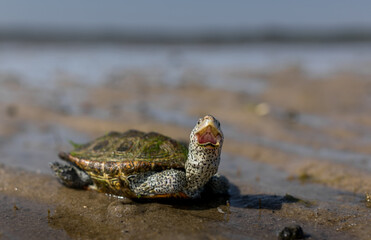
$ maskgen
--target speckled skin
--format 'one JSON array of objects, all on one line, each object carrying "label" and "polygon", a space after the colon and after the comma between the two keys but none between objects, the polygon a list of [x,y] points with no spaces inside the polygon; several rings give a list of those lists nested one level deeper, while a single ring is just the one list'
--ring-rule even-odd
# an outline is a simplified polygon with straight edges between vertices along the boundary
[{"label": "speckled skin", "polygon": [[151,196],[173,194],[183,192],[186,185],[186,179],[185,172],[180,170],[171,169],[158,172],[150,172],[142,173],[134,175],[128,177],[130,188],[137,196]]},{"label": "speckled skin", "polygon": [[[228,194],[228,180],[216,174],[220,160],[220,155],[223,142],[223,135],[220,128],[220,123],[213,117],[208,115],[200,119],[190,134],[190,142],[188,151],[179,143],[165,136],[155,133],[147,134],[133,130],[123,133],[111,133],[88,144],[80,146],[71,153],[60,153],[59,157],[72,165],[62,165],[58,163],[52,163],[51,167],[61,182],[68,187],[81,188],[93,187],[90,183],[94,182],[93,188],[106,193],[133,198],[166,198],[170,197],[185,198],[195,198],[199,197],[205,186],[213,192],[219,194]],[[207,128],[218,133],[218,144],[203,146],[198,143],[197,133]],[[86,178],[86,175],[90,176],[91,180]]]},{"label": "speckled skin", "polygon": [[[193,198],[199,197],[199,196],[203,189],[203,187],[217,172],[220,161],[220,158],[223,141],[223,135],[221,138],[219,147],[210,148],[206,148],[197,144],[197,139],[195,135],[198,130],[198,125],[192,130],[190,136],[190,140],[188,158],[185,164],[186,174],[186,179],[187,185],[184,191],[187,195]],[[215,125],[218,127],[220,132],[220,123],[216,119],[212,117],[213,121],[216,121]]]}]

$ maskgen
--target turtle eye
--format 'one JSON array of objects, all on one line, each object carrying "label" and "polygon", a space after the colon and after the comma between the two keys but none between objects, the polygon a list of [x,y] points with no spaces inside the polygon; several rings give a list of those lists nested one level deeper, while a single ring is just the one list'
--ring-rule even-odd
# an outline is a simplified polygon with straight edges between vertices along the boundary
[{"label": "turtle eye", "polygon": [[201,123],[202,119],[200,118],[197,123],[199,125]]}]

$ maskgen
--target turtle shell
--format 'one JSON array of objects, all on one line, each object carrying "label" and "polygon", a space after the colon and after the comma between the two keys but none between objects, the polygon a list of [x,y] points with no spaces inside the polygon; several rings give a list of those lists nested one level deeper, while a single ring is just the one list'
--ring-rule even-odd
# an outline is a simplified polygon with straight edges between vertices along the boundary
[{"label": "turtle shell", "polygon": [[166,136],[154,132],[146,133],[134,130],[130,130],[123,133],[115,132],[111,132],[84,145],[73,144],[75,149],[69,153],[60,152],[59,157],[76,165],[90,175],[98,190],[109,193],[131,197],[132,194],[128,188],[127,177],[134,174],[152,171],[161,171],[167,169],[184,169],[184,165],[187,159],[188,149],[185,145]]}]

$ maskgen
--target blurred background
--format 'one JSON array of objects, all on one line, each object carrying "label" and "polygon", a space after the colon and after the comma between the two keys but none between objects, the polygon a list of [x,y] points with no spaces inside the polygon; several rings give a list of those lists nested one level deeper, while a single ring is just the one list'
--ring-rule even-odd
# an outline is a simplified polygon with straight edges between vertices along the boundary
[{"label": "blurred background", "polygon": [[[160,2],[96,1],[55,1],[38,0],[32,1],[1,1],[0,6],[0,109],[1,113],[0,134],[1,163],[50,174],[47,163],[56,159],[56,152],[71,149],[67,141],[84,142],[113,130],[122,131],[133,128],[145,131],[153,130],[187,141],[190,130],[201,115],[213,114],[221,121],[226,137],[224,152],[226,159],[236,159],[223,161],[221,171],[237,180],[243,176],[253,179],[269,176],[310,181],[349,191],[361,192],[370,187],[356,176],[368,175],[370,168],[371,120],[370,115],[371,97],[371,16],[369,12],[371,5],[368,1],[360,1],[356,4],[343,0],[334,2],[326,1],[221,1],[177,2],[165,0]],[[260,181],[273,191],[281,191],[269,182],[273,180]],[[245,166],[252,173],[236,171],[237,166]]]}]

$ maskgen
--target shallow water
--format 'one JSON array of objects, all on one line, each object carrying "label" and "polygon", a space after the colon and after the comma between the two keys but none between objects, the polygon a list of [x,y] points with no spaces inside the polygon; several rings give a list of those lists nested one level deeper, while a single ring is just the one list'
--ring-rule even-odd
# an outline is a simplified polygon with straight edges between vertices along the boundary
[{"label": "shallow water", "polygon": [[196,82],[231,90],[246,91],[250,93],[254,91],[261,92],[265,84],[259,79],[233,78],[233,76],[224,76],[230,70],[257,71],[276,71],[291,66],[299,66],[306,72],[312,75],[319,76],[334,73],[338,71],[354,70],[364,74],[370,74],[369,69],[371,62],[371,45],[366,43],[317,45],[313,44],[258,44],[214,46],[170,46],[140,45],[90,44],[86,45],[80,44],[71,45],[65,44],[45,44],[41,45],[6,43],[0,43],[0,72],[21,78],[23,82],[32,86],[48,89],[56,87],[56,83],[64,78],[71,78],[80,83],[96,85],[104,83],[110,75],[120,74],[125,71],[133,69],[151,72],[151,83],[177,86],[183,82],[182,76],[185,71],[194,71],[202,78],[197,78]]},{"label": "shallow water", "polygon": [[89,139],[83,133],[79,133],[62,126],[50,125],[42,127],[35,126],[30,124],[27,124],[23,126],[22,132],[15,135],[7,139],[0,147],[0,151],[2,154],[2,160],[1,162],[9,166],[18,167],[37,172],[50,173],[50,169],[48,163],[57,160],[57,156],[56,153],[65,149],[71,148],[66,139],[72,139],[78,142],[87,142]]}]

